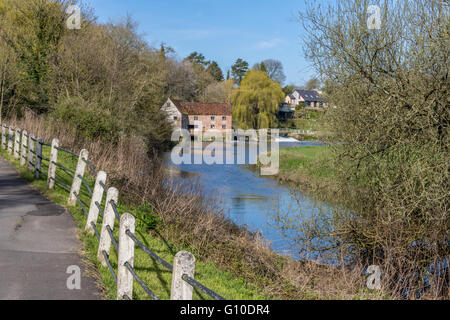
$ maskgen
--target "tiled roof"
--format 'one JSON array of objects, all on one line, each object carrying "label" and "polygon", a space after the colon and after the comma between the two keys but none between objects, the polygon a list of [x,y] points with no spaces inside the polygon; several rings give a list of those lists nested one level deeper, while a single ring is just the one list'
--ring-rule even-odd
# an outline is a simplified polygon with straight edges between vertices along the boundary
[{"label": "tiled roof", "polygon": [[231,116],[232,112],[231,105],[227,103],[207,103],[189,102],[179,101],[181,100],[169,99],[174,103],[177,108],[182,114],[193,115],[224,115]]},{"label": "tiled roof", "polygon": [[320,98],[319,94],[317,91],[313,90],[303,90],[298,89],[294,90],[297,91],[304,100],[310,102],[322,102],[323,100],[324,99]]}]

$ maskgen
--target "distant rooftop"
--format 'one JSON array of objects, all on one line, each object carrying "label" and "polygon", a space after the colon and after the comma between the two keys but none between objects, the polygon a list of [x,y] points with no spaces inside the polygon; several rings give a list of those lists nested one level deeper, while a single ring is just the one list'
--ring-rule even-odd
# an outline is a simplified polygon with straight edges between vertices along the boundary
[{"label": "distant rooftop", "polygon": [[224,115],[231,116],[232,112],[231,105],[227,103],[209,103],[189,102],[173,99],[169,99],[174,103],[177,108],[182,114],[193,115]]},{"label": "distant rooftop", "polygon": [[306,101],[311,102],[323,102],[323,99],[322,99],[317,91],[313,90],[295,89],[293,93],[296,92],[298,92],[301,97]]}]

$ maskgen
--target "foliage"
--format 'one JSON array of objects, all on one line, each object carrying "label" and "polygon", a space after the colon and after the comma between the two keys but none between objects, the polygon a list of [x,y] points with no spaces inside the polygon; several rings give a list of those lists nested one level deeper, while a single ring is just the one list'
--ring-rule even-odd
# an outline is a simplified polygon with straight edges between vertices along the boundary
[{"label": "foliage", "polygon": [[78,97],[62,100],[56,105],[49,115],[57,121],[76,128],[76,132],[80,135],[93,139],[97,137],[102,137],[111,141],[117,141],[120,132],[119,125],[114,117],[111,116],[106,109],[101,108],[97,105],[89,103]]},{"label": "foliage", "polygon": [[239,86],[248,69],[248,62],[245,61],[240,58],[236,60],[236,61],[231,68],[233,79],[234,79],[236,84]]},{"label": "foliage", "polygon": [[[46,111],[46,105],[51,101],[49,83],[52,76],[52,64],[55,59],[55,53],[66,31],[61,21],[64,21],[64,8],[68,1],[58,1],[20,0],[12,2],[3,0],[0,3],[0,18],[2,22],[1,37],[2,47],[7,46],[9,53],[15,56],[15,64],[13,74],[9,75],[15,87],[15,93],[19,99],[38,112]],[[4,98],[9,100],[9,96]]]},{"label": "foliage", "polygon": [[217,63],[206,61],[202,54],[194,52],[182,63],[173,58],[174,50],[163,43],[158,49],[150,47],[138,33],[136,23],[127,17],[116,23],[101,24],[97,23],[90,10],[85,8],[82,13],[82,28],[78,30],[68,30],[65,24],[67,17],[64,9],[74,1],[27,0],[10,1],[0,0],[0,115],[22,115],[25,108],[40,113],[49,114],[54,119],[71,122],[80,131],[76,134],[92,138],[101,137],[115,141],[120,134],[143,136],[148,143],[148,152],[158,152],[165,148],[170,137],[170,127],[160,109],[168,97],[191,101],[204,100],[206,88],[215,84],[223,77]]},{"label": "foliage", "polygon": [[295,106],[295,111],[303,111],[305,109],[305,105],[304,103],[300,103]]},{"label": "foliage", "polygon": [[233,92],[235,91],[234,86],[234,80],[227,80],[222,82],[212,83],[206,88],[204,96],[201,100],[203,102],[223,102],[232,103],[232,98]]},{"label": "foliage", "polygon": [[194,74],[195,92],[196,100],[205,101],[206,90],[210,85],[214,85],[218,84],[224,80],[223,73],[216,61],[206,61],[204,55],[198,52],[194,52],[184,59],[184,62],[190,64]]},{"label": "foliage", "polygon": [[[275,299],[274,295],[266,294],[254,283],[245,279],[240,275],[236,276],[231,272],[223,270],[219,264],[210,262],[196,255],[195,279],[228,299],[249,300]],[[162,236],[156,228],[164,229],[161,220],[153,212],[150,205],[146,203],[137,207],[131,204],[126,204],[120,200],[118,206],[119,213],[129,212],[136,215],[136,235],[139,240],[168,263],[173,264],[175,253],[181,250],[193,251],[191,247],[178,244],[172,240]],[[113,300],[117,299],[117,289],[116,284],[108,268],[101,265],[97,257],[98,241],[96,237],[85,231],[86,217],[79,203],[67,209],[72,214],[79,229],[80,240],[83,246],[83,255],[96,268],[91,270],[102,287],[107,299]],[[139,276],[162,301],[170,299],[170,288],[172,273],[159,264],[138,246],[135,246],[134,267]],[[0,150],[1,156],[13,163],[20,172],[22,177],[26,179],[48,198],[60,205],[67,206],[68,191],[57,184],[54,189],[48,190],[45,176],[38,179],[24,168],[19,166],[18,162],[4,150]],[[59,153],[58,162],[75,171],[76,161],[72,156]],[[134,281],[133,300],[147,300],[151,299],[138,283]],[[72,177],[57,169],[56,174],[58,180],[66,184],[71,185]],[[109,259],[114,269],[117,270],[117,253],[112,246]],[[193,300],[207,300],[212,299],[198,290],[193,291]],[[89,203],[90,196],[83,183],[80,194],[83,203]],[[119,228],[118,221],[115,220],[114,234],[115,240],[119,238],[118,232]],[[86,176],[87,183],[93,188],[95,181],[94,177]],[[43,146],[44,157],[49,157],[50,147]],[[43,161],[43,169],[48,170],[47,164]],[[96,226],[101,226],[101,216]]]},{"label": "foliage", "polygon": [[133,212],[133,214],[136,218],[136,227],[147,232],[151,230],[155,230],[162,222],[162,221],[157,215],[153,213],[152,207],[150,203],[145,203],[145,204],[138,206]]},{"label": "foliage", "polygon": [[194,52],[189,55],[189,56],[185,58],[185,61],[188,61],[194,64],[200,65],[204,67],[207,67],[210,63],[210,61],[206,61],[205,58],[206,57],[202,54],[197,52]]},{"label": "foliage", "polygon": [[266,72],[254,70],[249,70],[245,76],[239,88],[233,97],[233,118],[239,122],[240,126],[244,129],[252,128],[256,129],[263,128],[269,128],[276,124],[276,115],[279,109],[279,104],[284,100],[284,94],[279,84],[269,79]]},{"label": "foliage", "polygon": [[284,95],[288,95],[292,94],[295,88],[295,86],[293,85],[288,85],[284,87],[283,88],[283,92],[286,94]]},{"label": "foliage", "polygon": [[[378,31],[367,28],[367,9],[374,1],[348,0],[324,9],[311,7],[300,15],[306,31],[305,52],[326,84],[325,93],[330,104],[337,106],[327,111],[328,140],[334,144],[334,164],[339,185],[335,195],[340,201],[340,208],[336,208],[332,216],[323,219],[326,223],[317,223],[301,236],[303,245],[313,245],[312,250],[330,253],[337,250],[347,254],[346,261],[380,265],[383,270],[383,289],[394,295],[402,296],[425,290],[430,266],[442,264],[449,255],[448,237],[449,231],[449,163],[448,142],[449,122],[448,94],[449,82],[448,73],[449,51],[448,46],[449,14],[444,2],[435,0],[397,1],[383,1],[381,7],[382,27]],[[436,274],[429,293],[439,298],[448,294],[448,277]],[[312,238],[325,240],[311,242]]]},{"label": "foliage", "polygon": [[213,61],[208,65],[207,70],[211,75],[214,79],[215,81],[220,82],[224,80],[223,72],[222,71],[218,65],[217,62]]}]

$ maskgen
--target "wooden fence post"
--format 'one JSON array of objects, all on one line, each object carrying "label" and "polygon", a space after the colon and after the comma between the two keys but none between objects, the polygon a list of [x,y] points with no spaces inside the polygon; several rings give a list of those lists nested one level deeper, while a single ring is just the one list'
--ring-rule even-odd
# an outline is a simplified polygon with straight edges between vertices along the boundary
[{"label": "wooden fence post", "polygon": [[[94,186],[93,193],[88,214],[85,230],[86,230],[92,234],[94,234],[94,230],[91,225],[92,221],[96,226],[98,218],[99,210],[96,204],[97,202],[101,205],[104,193],[104,189],[101,185],[102,182],[105,186],[107,174],[103,171],[99,171],[97,175],[96,181]],[[105,207],[107,207],[107,203],[106,205]]]},{"label": "wooden fence post", "polygon": [[175,256],[173,268],[172,278],[171,293],[171,300],[192,300],[193,290],[192,286],[182,279],[182,276],[185,274],[193,278],[195,269],[195,258],[193,254],[189,252],[185,251],[179,251]]},{"label": "wooden fence post", "polygon": [[28,152],[27,167],[28,171],[32,172],[33,168],[34,150],[35,149],[34,146],[35,137],[33,135],[29,135],[28,148]]},{"label": "wooden fence post", "polygon": [[22,133],[21,148],[21,152],[20,165],[23,166],[26,164],[27,158],[27,154],[28,142],[27,138],[28,134],[26,130],[23,130]]},{"label": "wooden fence post", "polygon": [[134,264],[134,242],[126,233],[127,229],[128,230],[133,233],[135,232],[135,218],[129,213],[124,213],[121,217],[120,221],[119,242],[118,266],[117,289],[117,299],[119,300],[123,299],[124,295],[125,295],[132,299],[133,285],[133,277],[125,265],[127,262],[132,268]]},{"label": "wooden fence post", "polygon": [[82,182],[82,180],[86,166],[86,162],[82,160],[88,160],[88,157],[89,153],[86,149],[82,149],[80,153],[77,164],[74,177],[71,188],[70,193],[68,200],[68,204],[73,207],[76,203],[77,199],[74,193],[78,194],[79,195]]},{"label": "wooden fence post", "polygon": [[51,147],[50,157],[49,159],[48,174],[47,181],[48,189],[53,189],[55,184],[54,178],[55,180],[56,176],[56,166],[58,154],[59,141],[56,137],[52,140]]},{"label": "wooden fence post", "polygon": [[36,148],[36,158],[35,173],[35,177],[36,179],[40,179],[40,175],[42,168],[42,141],[41,139],[37,139]]},{"label": "wooden fence post", "polygon": [[13,137],[14,132],[14,128],[10,126],[8,132],[8,154],[11,155],[13,151],[13,143],[14,135]]},{"label": "wooden fence post", "polygon": [[16,128],[15,131],[14,148],[14,159],[17,160],[19,159],[20,155],[19,153],[20,149],[20,131],[22,131],[18,128]]},{"label": "wooden fence post", "polygon": [[105,207],[100,237],[98,250],[97,255],[98,260],[100,261],[103,266],[108,266],[103,255],[103,251],[105,251],[109,257],[111,243],[112,241],[107,230],[108,225],[112,232],[113,228],[114,230],[115,215],[114,211],[110,202],[112,199],[116,204],[118,201],[118,190],[113,187],[109,188],[106,196]]},{"label": "wooden fence post", "polygon": [[1,139],[2,148],[4,151],[7,147],[7,142],[6,129],[6,125],[4,124],[2,124],[2,141]]}]

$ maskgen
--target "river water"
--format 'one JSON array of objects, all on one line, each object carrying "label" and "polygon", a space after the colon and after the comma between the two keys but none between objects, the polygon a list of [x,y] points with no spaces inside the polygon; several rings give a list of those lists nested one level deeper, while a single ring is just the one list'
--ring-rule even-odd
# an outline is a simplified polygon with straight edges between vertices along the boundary
[{"label": "river water", "polygon": [[[250,165],[202,164],[185,164],[175,165],[171,160],[170,154],[167,154],[167,162],[169,166],[179,168],[179,172],[174,179],[182,183],[187,179],[194,179],[198,180],[204,193],[212,197],[216,196],[227,217],[240,226],[246,226],[250,231],[259,232],[268,242],[272,250],[282,254],[286,254],[295,258],[299,256],[295,248],[295,242],[296,232],[283,230],[279,228],[276,217],[278,213],[291,215],[291,218],[299,219],[297,214],[301,212],[301,216],[309,216],[317,214],[321,210],[329,210],[325,204],[318,202],[307,196],[280,184],[272,177],[260,176],[259,171]],[[286,147],[309,146],[320,145],[320,143],[310,142],[280,142],[280,148]],[[248,144],[246,144],[246,152],[248,161]],[[237,147],[235,142],[235,152]]]}]

